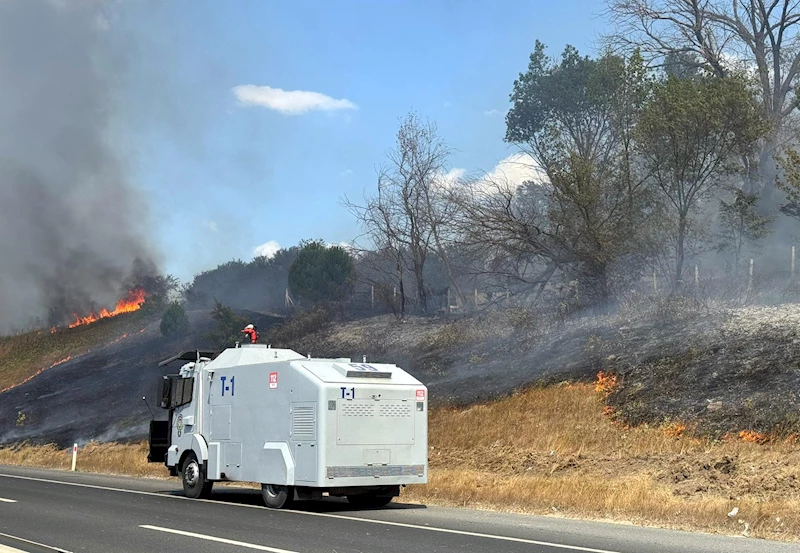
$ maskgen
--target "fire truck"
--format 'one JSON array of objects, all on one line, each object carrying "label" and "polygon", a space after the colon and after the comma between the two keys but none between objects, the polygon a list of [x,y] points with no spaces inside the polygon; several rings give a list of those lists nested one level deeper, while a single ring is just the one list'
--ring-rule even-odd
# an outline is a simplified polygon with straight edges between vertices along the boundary
[{"label": "fire truck", "polygon": [[313,359],[287,349],[276,349],[264,344],[245,344],[219,352],[188,350],[158,364],[162,367],[183,360],[179,373],[162,376],[159,388],[159,406],[168,412],[168,420],[151,420],[148,462],[163,462],[173,476],[180,476],[186,497],[195,498],[208,497],[214,482],[261,482],[263,500],[269,508],[286,508],[298,500],[340,495],[356,506],[373,508],[387,505],[406,485],[427,483],[428,473],[427,436],[428,388],[405,371],[392,364],[357,362],[347,359]]}]

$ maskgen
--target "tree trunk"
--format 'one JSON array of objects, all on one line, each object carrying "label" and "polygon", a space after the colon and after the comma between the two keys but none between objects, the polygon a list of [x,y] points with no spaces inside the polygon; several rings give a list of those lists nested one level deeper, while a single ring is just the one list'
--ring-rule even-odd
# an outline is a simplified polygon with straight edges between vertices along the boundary
[{"label": "tree trunk", "polygon": [[405,296],[404,291],[403,270],[403,266],[401,253],[399,249],[398,250],[396,268],[398,272],[399,285],[400,297],[400,319],[403,320],[405,313]]},{"label": "tree trunk", "polygon": [[770,136],[761,151],[758,167],[760,173],[761,183],[761,192],[760,197],[762,208],[770,212],[778,200],[775,190],[775,184],[778,173],[778,167],[773,155],[778,147],[777,138],[774,136]]},{"label": "tree trunk", "polygon": [[682,273],[684,261],[684,248],[686,224],[686,216],[681,214],[678,224],[678,231],[676,245],[675,285],[675,287],[680,286],[682,279]]},{"label": "tree trunk", "polygon": [[419,310],[424,314],[427,314],[427,295],[425,289],[423,268],[420,264],[415,264],[414,269],[417,290],[418,306]]},{"label": "tree trunk", "polygon": [[608,284],[608,270],[607,263],[603,262],[603,263],[598,264],[597,268],[598,274],[597,273],[599,302],[604,309],[607,305],[610,295]]}]

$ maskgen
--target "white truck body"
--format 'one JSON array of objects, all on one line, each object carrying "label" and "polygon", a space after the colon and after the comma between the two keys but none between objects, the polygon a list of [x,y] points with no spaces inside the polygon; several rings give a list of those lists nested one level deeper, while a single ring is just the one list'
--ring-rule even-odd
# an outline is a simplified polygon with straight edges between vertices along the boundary
[{"label": "white truck body", "polygon": [[427,387],[394,364],[354,363],[347,359],[310,359],[290,350],[253,344],[225,350],[214,359],[201,358],[182,367],[180,375],[172,375],[171,394],[187,398],[181,386],[191,386],[191,402],[170,408],[169,444],[164,461],[174,474],[181,470],[188,454],[194,453],[207,481],[243,481],[290,487],[297,497],[318,497],[322,491],[334,496],[358,493],[358,488],[396,490],[402,485],[426,483],[428,474],[427,443]]}]

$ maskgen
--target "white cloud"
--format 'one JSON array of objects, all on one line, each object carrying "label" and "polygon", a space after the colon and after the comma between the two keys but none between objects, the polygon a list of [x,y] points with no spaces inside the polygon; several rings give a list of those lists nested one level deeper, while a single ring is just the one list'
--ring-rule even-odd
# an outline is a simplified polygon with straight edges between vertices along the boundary
[{"label": "white cloud", "polygon": [[336,99],[321,93],[301,90],[288,91],[267,86],[247,85],[241,85],[233,88],[232,90],[238,101],[245,106],[255,106],[264,107],[288,115],[300,115],[314,110],[323,111],[350,110],[358,109],[354,103],[346,99]]},{"label": "white cloud", "polygon": [[[469,177],[468,182],[479,187],[494,188],[491,184],[514,188],[528,181],[543,182],[547,180],[546,174],[540,169],[535,161],[529,154],[521,153],[515,153],[499,161],[492,170],[476,178]],[[464,168],[453,168],[443,176],[444,186],[451,187],[465,177],[467,173]]]},{"label": "white cloud", "polygon": [[351,169],[347,169],[340,173],[341,178],[342,177],[346,177],[349,176],[353,174],[353,170]]},{"label": "white cloud", "polygon": [[444,102],[443,106],[446,108],[450,108],[454,106],[453,105],[452,103],[448,101],[449,102]]},{"label": "white cloud", "polygon": [[442,180],[443,184],[447,187],[451,187],[464,177],[467,171],[463,168],[452,168],[447,173],[442,176]]},{"label": "white cloud", "polygon": [[254,257],[258,257],[263,256],[268,258],[272,258],[281,248],[280,244],[277,241],[271,240],[254,248],[253,253]]},{"label": "white cloud", "polygon": [[204,221],[204,225],[210,230],[213,232],[219,232],[219,228],[217,222],[212,220],[208,220],[210,221]]},{"label": "white cloud", "polygon": [[535,181],[540,182],[546,179],[546,175],[536,162],[529,154],[519,152],[502,159],[487,175],[487,180],[504,180],[510,184],[519,185],[527,181]]},{"label": "white cloud", "polygon": [[483,112],[485,116],[493,117],[500,116],[505,116],[507,112],[507,110],[502,111],[495,109],[490,109],[492,110],[487,110]]}]

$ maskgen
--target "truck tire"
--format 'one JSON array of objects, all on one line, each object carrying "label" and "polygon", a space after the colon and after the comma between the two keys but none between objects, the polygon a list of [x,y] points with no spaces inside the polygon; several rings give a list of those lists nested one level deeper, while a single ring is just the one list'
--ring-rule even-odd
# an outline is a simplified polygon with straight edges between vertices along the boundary
[{"label": "truck tire", "polygon": [[207,481],[204,473],[194,453],[190,453],[186,457],[179,473],[181,480],[182,480],[185,496],[194,499],[207,498],[210,494],[214,482]]},{"label": "truck tire", "polygon": [[267,507],[277,509],[289,508],[292,504],[294,500],[294,489],[290,486],[267,484],[262,484],[262,497]]},{"label": "truck tire", "polygon": [[373,508],[379,508],[385,506],[392,501],[393,496],[380,495],[373,493],[366,493],[368,494],[348,495],[347,498],[348,502],[355,507],[368,509]]}]

